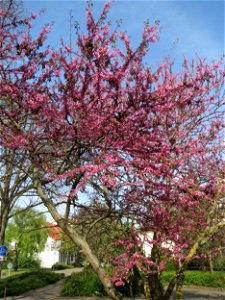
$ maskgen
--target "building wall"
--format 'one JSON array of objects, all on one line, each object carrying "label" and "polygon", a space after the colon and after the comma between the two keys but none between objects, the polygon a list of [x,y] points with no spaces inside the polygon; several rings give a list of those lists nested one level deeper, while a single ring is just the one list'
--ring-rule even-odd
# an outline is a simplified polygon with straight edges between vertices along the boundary
[{"label": "building wall", "polygon": [[40,260],[41,266],[42,267],[47,268],[51,268],[53,264],[54,264],[60,261],[60,255],[59,250],[61,242],[60,241],[56,241],[50,237],[48,237],[47,240],[45,247],[45,248],[42,252],[38,254],[38,259]]},{"label": "building wall", "polygon": [[153,245],[149,243],[148,240],[151,241],[153,240],[153,234],[154,236],[153,232],[148,232],[144,234],[140,234],[139,236],[143,244],[142,245],[143,250],[146,257],[147,257],[151,256],[152,246]]},{"label": "building wall", "polygon": [[[153,245],[151,242],[152,240],[153,242],[153,236],[154,236],[153,232],[147,232],[144,234],[140,234],[139,236],[143,244],[142,245],[144,253],[146,257],[150,257]],[[174,249],[175,245],[172,241],[168,240],[169,241],[163,242],[161,246],[168,249],[172,251]]]}]

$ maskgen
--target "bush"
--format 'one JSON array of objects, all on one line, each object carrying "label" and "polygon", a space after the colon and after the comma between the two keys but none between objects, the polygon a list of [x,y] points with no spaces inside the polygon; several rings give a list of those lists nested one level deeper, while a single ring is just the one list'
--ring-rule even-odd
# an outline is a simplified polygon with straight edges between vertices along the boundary
[{"label": "bush", "polygon": [[21,257],[19,260],[19,268],[26,269],[39,269],[40,267],[40,261],[36,259],[29,257],[31,258],[25,258]]},{"label": "bush", "polygon": [[53,283],[61,279],[65,275],[61,274],[57,274],[49,271],[43,270],[39,270],[37,271],[27,272],[17,275],[12,276],[8,278],[2,279],[0,281],[0,297],[4,296],[5,285],[7,288],[6,296],[11,296],[20,295],[30,290],[42,287],[49,284]]},{"label": "bush", "polygon": [[172,260],[168,260],[166,263],[166,265],[165,270],[168,271],[174,271],[175,269],[175,264],[174,260],[170,259]]},{"label": "bush", "polygon": [[78,268],[83,267],[83,262],[76,262],[72,264],[74,268]]},{"label": "bush", "polygon": [[206,259],[193,259],[188,265],[188,270],[209,270],[209,261]]},{"label": "bush", "polygon": [[[61,296],[91,296],[93,295],[102,296],[106,295],[105,289],[97,275],[90,267],[86,267],[83,271],[79,273],[75,273],[68,277],[66,279],[61,289]],[[140,278],[132,274],[129,279],[129,284],[127,281],[124,286],[116,286],[116,290],[121,294],[128,297],[131,296],[131,289],[134,296],[138,295],[143,294],[144,290],[140,282]],[[112,268],[109,267],[108,274],[112,273]]]},{"label": "bush", "polygon": [[50,268],[53,270],[60,270],[69,269],[73,268],[73,265],[69,265],[64,263],[56,263]]},{"label": "bush", "polygon": [[225,257],[223,256],[221,257],[217,257],[213,259],[213,264],[214,270],[223,271],[225,271]]},{"label": "bush", "polygon": [[89,296],[93,295],[102,296],[106,295],[104,288],[101,282],[96,274],[89,268],[85,268],[85,270],[79,273],[73,273],[71,276],[67,277],[61,289],[61,295],[64,296]]},{"label": "bush", "polygon": [[[211,273],[207,271],[206,272],[202,271],[186,271],[185,274],[184,285],[192,285],[210,287],[225,287],[225,276],[223,272],[215,272]],[[164,272],[163,275],[163,281],[164,283],[168,283],[172,278],[174,274],[175,273],[171,271],[169,272]]]},{"label": "bush", "polygon": [[[210,270],[209,261],[208,259],[194,259],[189,263],[188,268],[188,270],[204,270],[202,271]],[[213,258],[212,263],[213,261],[213,269],[217,271],[221,271],[225,270],[225,260],[224,256],[222,257],[217,257]]]}]

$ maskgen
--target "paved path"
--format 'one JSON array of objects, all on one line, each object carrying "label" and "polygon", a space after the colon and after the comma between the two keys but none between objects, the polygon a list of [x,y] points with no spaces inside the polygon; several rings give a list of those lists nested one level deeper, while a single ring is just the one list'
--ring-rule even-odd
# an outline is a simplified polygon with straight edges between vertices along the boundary
[{"label": "paved path", "polygon": [[[64,282],[61,280],[56,283],[47,286],[39,289],[30,291],[22,295],[18,296],[12,296],[5,298],[8,300],[110,300],[106,297],[59,297],[60,285]],[[218,289],[212,288],[199,288],[194,286],[184,287],[184,300],[225,300],[225,290]],[[61,271],[54,271],[60,273],[64,272],[65,276],[69,276],[72,272],[80,272],[83,268],[78,268],[74,269],[69,269]],[[172,299],[176,299],[174,295]],[[142,298],[138,300],[143,300]]]},{"label": "paved path", "polygon": [[[216,288],[208,288],[192,286],[187,286],[189,287],[184,287],[184,300],[225,300],[225,290],[220,289]],[[176,299],[175,295],[172,299]]]}]

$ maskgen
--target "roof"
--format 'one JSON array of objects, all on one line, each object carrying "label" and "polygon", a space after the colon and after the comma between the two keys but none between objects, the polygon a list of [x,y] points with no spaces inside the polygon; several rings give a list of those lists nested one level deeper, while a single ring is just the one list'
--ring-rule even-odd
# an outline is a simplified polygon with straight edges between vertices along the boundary
[{"label": "roof", "polygon": [[47,226],[49,229],[49,233],[50,237],[51,237],[55,240],[61,240],[62,238],[63,233],[62,229],[55,224],[53,223],[47,222]]}]

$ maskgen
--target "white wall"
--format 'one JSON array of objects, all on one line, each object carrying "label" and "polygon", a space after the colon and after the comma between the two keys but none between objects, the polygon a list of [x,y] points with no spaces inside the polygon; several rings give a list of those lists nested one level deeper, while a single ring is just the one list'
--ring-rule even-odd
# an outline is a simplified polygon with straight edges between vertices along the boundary
[{"label": "white wall", "polygon": [[142,245],[145,256],[147,257],[151,255],[152,248],[152,244],[149,244],[148,240],[153,240],[153,234],[154,236],[153,232],[148,232],[144,234],[140,234],[139,237],[140,237],[143,244],[144,245]]},{"label": "white wall", "polygon": [[[144,234],[140,234],[139,236],[143,244],[142,245],[144,252],[145,256],[147,257],[151,256],[151,253],[153,245],[152,245],[151,241],[153,240],[153,236],[154,236],[153,232],[147,232]],[[162,243],[161,246],[164,248],[166,248],[172,251],[173,250],[175,245],[172,241],[168,240],[168,241]]]},{"label": "white wall", "polygon": [[41,263],[41,267],[50,268],[52,267],[52,265],[59,261],[59,253],[60,241],[56,241],[50,237],[48,237],[47,240],[44,251],[38,254],[38,259],[39,259]]}]

